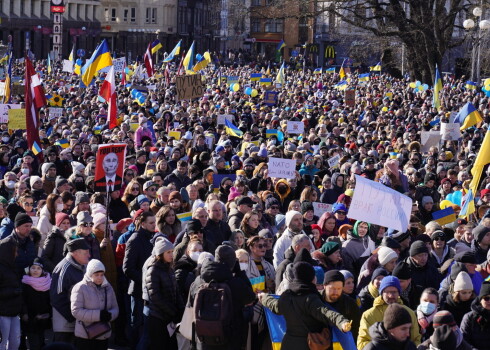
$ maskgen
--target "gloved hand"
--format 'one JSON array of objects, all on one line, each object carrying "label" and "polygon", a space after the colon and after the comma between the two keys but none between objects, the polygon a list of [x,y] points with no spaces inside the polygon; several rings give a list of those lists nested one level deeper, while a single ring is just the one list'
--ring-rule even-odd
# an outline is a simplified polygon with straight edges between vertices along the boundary
[{"label": "gloved hand", "polygon": [[100,321],[105,322],[110,322],[112,317],[111,313],[109,311],[105,310],[101,310],[100,313]]}]

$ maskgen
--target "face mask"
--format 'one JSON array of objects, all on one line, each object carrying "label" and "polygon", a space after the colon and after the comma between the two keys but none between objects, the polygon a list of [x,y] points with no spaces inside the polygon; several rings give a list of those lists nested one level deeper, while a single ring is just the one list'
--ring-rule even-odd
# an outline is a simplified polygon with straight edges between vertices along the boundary
[{"label": "face mask", "polygon": [[285,187],[279,187],[278,190],[279,193],[282,194],[286,194],[287,190],[287,188]]},{"label": "face mask", "polygon": [[416,235],[418,232],[418,228],[416,227],[411,227],[410,230],[412,235]]},{"label": "face mask", "polygon": [[190,257],[193,261],[197,262],[200,255],[200,252],[196,251],[195,252],[191,252]]},{"label": "face mask", "polygon": [[249,267],[248,263],[243,263],[241,262],[239,263],[241,271],[247,271],[248,269],[248,265]]},{"label": "face mask", "polygon": [[7,142],[11,139],[8,137],[2,137],[2,141],[5,142]]},{"label": "face mask", "polygon": [[29,174],[29,169],[25,168],[23,168],[22,170],[21,168],[21,173],[23,174],[27,174],[25,175]]},{"label": "face mask", "polygon": [[8,181],[6,185],[7,188],[12,189],[15,187],[15,181]]},{"label": "face mask", "polygon": [[232,186],[227,185],[229,186],[224,186],[224,188],[226,191],[230,191],[231,187]]},{"label": "face mask", "polygon": [[75,187],[77,191],[82,191],[82,192],[86,190],[86,187],[84,182],[75,182]]},{"label": "face mask", "polygon": [[421,302],[420,306],[419,304],[420,311],[426,315],[431,315],[436,309],[436,305],[432,303],[428,302]]},{"label": "face mask", "polygon": [[64,208],[63,203],[60,203],[56,205],[56,208],[57,212],[61,212],[63,209]]}]

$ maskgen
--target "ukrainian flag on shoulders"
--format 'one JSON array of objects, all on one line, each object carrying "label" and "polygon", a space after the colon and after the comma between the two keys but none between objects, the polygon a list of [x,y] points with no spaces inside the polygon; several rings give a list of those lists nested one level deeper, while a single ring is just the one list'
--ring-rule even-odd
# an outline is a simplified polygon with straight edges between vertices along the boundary
[{"label": "ukrainian flag on shoulders", "polygon": [[360,74],[359,77],[359,82],[368,82],[370,79],[370,73],[366,73],[364,74]]},{"label": "ukrainian flag on shoulders", "polygon": [[112,65],[112,59],[108,44],[105,38],[102,43],[97,47],[92,56],[86,63],[82,69],[82,82],[86,85],[84,86],[89,86],[92,80],[99,71],[104,68]]},{"label": "ukrainian flag on shoulders", "polygon": [[467,81],[465,87],[468,90],[476,90],[477,86],[477,84],[475,82],[471,81]]},{"label": "ukrainian flag on shoulders", "polygon": [[454,120],[454,123],[460,123],[461,125],[460,130],[464,130],[477,124],[483,121],[482,117],[478,111],[474,106],[474,105],[469,102],[468,101],[458,113]]},{"label": "ukrainian flag on shoulders", "polygon": [[225,129],[227,134],[231,136],[234,136],[240,138],[243,136],[243,132],[237,127],[229,121],[230,120],[225,119]]}]

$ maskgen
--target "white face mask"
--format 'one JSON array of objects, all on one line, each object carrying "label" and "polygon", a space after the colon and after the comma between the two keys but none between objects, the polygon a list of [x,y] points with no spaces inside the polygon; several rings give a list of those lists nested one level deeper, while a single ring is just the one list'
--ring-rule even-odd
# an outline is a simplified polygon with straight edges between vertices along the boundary
[{"label": "white face mask", "polygon": [[25,168],[21,169],[22,174],[29,174],[29,170],[30,169]]},{"label": "white face mask", "polygon": [[57,212],[61,212],[63,209],[64,208],[63,203],[60,203],[56,205],[56,208]]},{"label": "white face mask", "polygon": [[247,271],[249,266],[249,265],[250,264],[241,262],[239,263],[241,271]]},{"label": "white face mask", "polygon": [[15,183],[17,182],[14,181],[9,181],[6,183],[6,187],[10,189],[13,189],[15,187]]},{"label": "white face mask", "polygon": [[2,137],[2,141],[5,142],[7,142],[11,139],[8,137]]},{"label": "white face mask", "polygon": [[199,257],[201,253],[202,252],[196,251],[190,253],[190,257],[193,261],[197,262]]}]

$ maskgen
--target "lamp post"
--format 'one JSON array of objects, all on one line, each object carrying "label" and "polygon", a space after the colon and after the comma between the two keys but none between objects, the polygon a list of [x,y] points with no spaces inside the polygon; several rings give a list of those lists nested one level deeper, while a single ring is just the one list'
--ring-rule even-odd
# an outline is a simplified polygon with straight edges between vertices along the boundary
[{"label": "lamp post", "polygon": [[490,29],[490,20],[482,19],[483,11],[482,7],[475,7],[472,12],[475,19],[470,18],[466,19],[463,23],[464,28],[471,33],[472,45],[471,68],[471,80],[479,84],[480,82],[480,74],[481,52],[481,43],[483,36],[484,31]]}]

